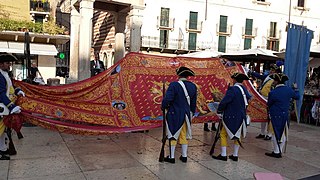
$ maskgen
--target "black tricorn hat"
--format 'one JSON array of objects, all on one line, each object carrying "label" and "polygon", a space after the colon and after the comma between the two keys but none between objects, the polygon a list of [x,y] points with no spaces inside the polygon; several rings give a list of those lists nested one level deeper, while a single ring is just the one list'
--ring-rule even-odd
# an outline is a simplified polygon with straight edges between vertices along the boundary
[{"label": "black tricorn hat", "polygon": [[13,55],[9,53],[1,53],[0,56],[0,63],[3,62],[1,63],[6,62],[11,62],[19,60]]},{"label": "black tricorn hat", "polygon": [[271,69],[276,70],[280,69],[276,64],[272,64],[270,67],[270,71]]},{"label": "black tricorn hat", "polygon": [[288,80],[289,80],[288,76],[282,73],[274,73],[276,74],[272,74],[270,77],[273,79],[275,80],[273,81],[279,81],[277,82],[283,83]]},{"label": "black tricorn hat", "polygon": [[230,77],[236,80],[238,82],[243,82],[243,80],[249,80],[249,77],[246,75],[245,74],[236,72],[237,73],[235,73]]},{"label": "black tricorn hat", "polygon": [[176,70],[177,75],[179,76],[186,77],[191,76],[195,76],[195,73],[190,69],[186,67],[180,66],[182,67],[180,67],[177,69]]}]

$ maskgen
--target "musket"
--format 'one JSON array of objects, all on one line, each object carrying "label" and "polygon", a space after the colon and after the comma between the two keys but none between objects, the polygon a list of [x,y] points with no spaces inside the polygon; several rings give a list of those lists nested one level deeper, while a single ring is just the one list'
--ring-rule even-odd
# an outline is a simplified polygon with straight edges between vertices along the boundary
[{"label": "musket", "polygon": [[214,141],[209,154],[211,155],[215,152],[214,151],[216,144],[220,137],[220,133],[222,126],[222,119],[220,119],[217,130],[216,132]]},{"label": "musket", "polygon": [[[222,119],[220,119],[218,126],[218,128],[216,132],[214,141],[209,153],[211,156],[214,152],[214,150],[217,142],[220,138],[220,132],[222,128]],[[228,89],[230,86],[230,82],[228,85]]]},{"label": "musket", "polygon": [[[166,111],[163,107],[162,111],[163,119],[163,125],[162,140],[162,145],[159,157],[159,162],[164,162],[165,153],[164,150],[167,138],[166,131]],[[165,81],[163,81],[163,85],[162,89],[163,97],[164,99],[165,93]]]},{"label": "musket", "polygon": [[13,143],[12,138],[12,132],[11,128],[7,128],[7,134],[9,141],[9,146],[8,151],[9,149],[9,155],[13,155],[17,154],[17,152]]}]

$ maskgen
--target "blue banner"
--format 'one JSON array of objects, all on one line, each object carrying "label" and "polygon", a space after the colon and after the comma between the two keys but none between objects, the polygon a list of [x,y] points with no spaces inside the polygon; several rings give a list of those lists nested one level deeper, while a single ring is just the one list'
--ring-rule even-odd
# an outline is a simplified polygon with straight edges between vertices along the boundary
[{"label": "blue banner", "polygon": [[287,86],[292,86],[293,83],[297,83],[301,98],[296,102],[297,121],[300,122],[300,112],[302,104],[303,98],[304,89],[306,77],[309,60],[310,48],[311,42],[313,35],[313,31],[306,28],[307,27],[297,25],[290,23],[288,23],[287,41],[286,46],[286,50],[284,68],[284,73],[290,78],[287,82]]}]

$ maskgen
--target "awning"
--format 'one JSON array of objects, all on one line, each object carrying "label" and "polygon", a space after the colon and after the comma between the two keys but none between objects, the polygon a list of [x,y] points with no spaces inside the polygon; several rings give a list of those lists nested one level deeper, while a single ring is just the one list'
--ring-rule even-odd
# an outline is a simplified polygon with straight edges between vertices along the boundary
[{"label": "awning", "polygon": [[[51,44],[42,44],[30,43],[30,54],[33,55],[48,55],[52,56],[57,55],[58,52],[55,46]],[[0,41],[0,52],[4,52],[20,54],[24,54],[24,43],[22,42],[16,42]]]}]

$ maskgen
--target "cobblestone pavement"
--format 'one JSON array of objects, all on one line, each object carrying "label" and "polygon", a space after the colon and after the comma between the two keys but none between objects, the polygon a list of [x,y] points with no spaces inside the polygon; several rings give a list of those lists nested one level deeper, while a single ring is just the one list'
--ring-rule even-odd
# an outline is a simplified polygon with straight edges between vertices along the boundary
[{"label": "cobblestone pavement", "polygon": [[[176,147],[176,164],[159,163],[158,159],[161,146],[162,128],[157,128],[145,133],[130,133],[101,136],[87,136],[63,134],[38,127],[23,127],[22,132],[25,138],[18,140],[14,133],[13,137],[18,154],[11,157],[11,161],[0,161],[0,179],[17,180],[86,180],[153,179],[188,179],[192,180],[211,179],[254,179],[253,172],[269,172],[280,173],[286,179],[298,179],[320,174],[320,127],[292,122],[289,132],[289,140],[284,158],[274,159],[263,154],[271,150],[271,142],[254,138],[259,132],[260,123],[255,123],[249,127],[247,137],[243,142],[244,149],[239,149],[239,161],[218,161],[211,158],[209,153],[215,132],[204,132],[202,124],[193,124],[193,139],[189,142],[188,157],[188,163],[183,163],[178,160],[181,151],[180,146]],[[220,153],[220,146],[217,145],[215,154]],[[231,146],[227,148],[230,155],[233,146],[230,141]]]}]

